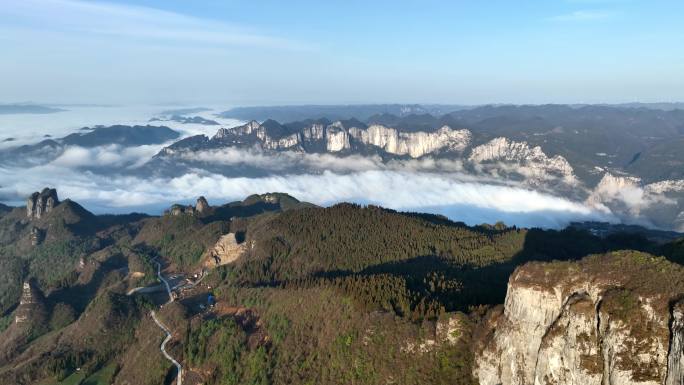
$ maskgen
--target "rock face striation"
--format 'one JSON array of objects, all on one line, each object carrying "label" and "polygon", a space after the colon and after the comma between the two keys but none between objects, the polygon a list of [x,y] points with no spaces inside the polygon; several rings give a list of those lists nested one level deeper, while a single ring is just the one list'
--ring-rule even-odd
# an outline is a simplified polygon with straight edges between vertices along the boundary
[{"label": "rock face striation", "polygon": [[568,178],[573,177],[573,169],[569,163],[564,157],[557,155],[551,157],[546,155],[538,145],[533,147],[524,142],[516,142],[503,137],[498,137],[486,143],[473,148],[469,157],[469,161],[476,164],[499,162],[517,164],[521,167],[527,167],[529,174],[541,176],[548,174],[558,177],[563,177]]},{"label": "rock face striation", "polygon": [[636,252],[619,252],[606,255],[589,257],[578,263],[532,263],[517,269],[511,277],[503,310],[490,315],[485,327],[484,337],[477,346],[474,374],[481,385],[637,385],[682,384],[684,379],[684,292],[684,269],[663,259]]},{"label": "rock face striation", "polygon": [[[469,130],[463,129],[455,130],[446,125],[434,131],[405,132],[379,124],[367,125],[357,120],[341,121],[318,121],[305,123],[299,122],[292,125],[283,125],[272,120],[268,120],[262,123],[251,121],[244,125],[231,128],[221,128],[211,139],[204,137],[188,138],[185,144],[206,149],[229,146],[259,147],[265,150],[341,153],[356,151],[366,152],[373,151],[399,156],[407,156],[415,158],[439,152],[454,152],[461,154],[470,144],[472,136]],[[184,150],[183,146],[170,146],[161,151],[161,155],[170,155],[179,150]]]},{"label": "rock face striation", "polygon": [[448,126],[444,126],[433,132],[400,132],[395,129],[386,127],[382,125],[371,125],[367,129],[353,128],[349,129],[349,134],[355,139],[365,144],[375,146],[381,148],[388,153],[396,155],[408,155],[413,158],[417,158],[443,149],[453,152],[462,153],[471,142],[472,135],[469,130],[453,130]]},{"label": "rock face striation", "polygon": [[34,192],[27,200],[27,217],[32,218],[39,219],[52,210],[59,202],[56,189],[45,188],[40,192]]},{"label": "rock face striation", "polygon": [[416,121],[415,125],[390,119],[369,119],[365,123],[355,119],[331,121],[323,118],[281,124],[273,120],[258,122],[253,120],[241,126],[220,128],[212,138],[201,135],[185,138],[164,148],[141,169],[151,174],[182,175],[194,169],[204,169],[230,177],[314,174],[327,172],[348,173],[372,170],[413,171],[417,169],[438,173],[453,173],[490,178],[492,183],[513,183],[577,201],[584,201],[596,211],[631,221],[635,219],[652,226],[684,232],[684,181],[676,169],[667,180],[648,179],[649,184],[619,168],[617,159],[608,161],[616,154],[600,153],[591,154],[601,162],[581,158],[552,138],[563,133],[562,127],[543,133],[524,135],[508,130],[483,131],[465,121],[450,120]]},{"label": "rock face striation", "polygon": [[24,281],[22,289],[22,293],[19,305],[15,313],[15,324],[24,324],[32,322],[30,321],[42,320],[45,315],[45,310],[43,302],[44,298],[42,294],[31,281]]},{"label": "rock face striation", "polygon": [[684,304],[680,302],[673,307],[671,325],[670,353],[668,356],[668,367],[667,365],[668,376],[665,385],[671,385],[684,384]]}]

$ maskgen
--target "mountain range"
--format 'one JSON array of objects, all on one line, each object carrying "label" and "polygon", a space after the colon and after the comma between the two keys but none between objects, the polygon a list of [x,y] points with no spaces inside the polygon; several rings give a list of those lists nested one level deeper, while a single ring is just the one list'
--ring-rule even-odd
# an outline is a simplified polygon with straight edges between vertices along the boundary
[{"label": "mountain range", "polygon": [[[276,165],[266,162],[254,164],[249,158],[224,161],[225,149],[242,149],[253,153],[324,154],[343,159],[346,164],[337,165],[336,172],[357,170],[358,156],[378,159],[379,164],[387,166],[421,160],[425,171],[443,172],[456,170],[501,181],[515,181],[529,187],[607,207],[624,217],[637,216],[663,228],[684,229],[683,199],[684,195],[684,159],[680,150],[684,144],[684,111],[604,106],[545,105],[541,106],[488,106],[460,110],[439,116],[409,114],[405,115],[375,114],[362,121],[355,118],[332,120],[324,118],[282,123],[269,119],[260,122],[253,120],[242,126],[218,129],[214,136],[191,136],[164,148],[147,165],[147,171],[175,176],[190,169],[206,169],[228,176],[323,172],[329,163],[286,159]],[[661,203],[658,208],[651,204],[656,201]],[[253,116],[261,116],[257,110]]]},{"label": "mountain range", "polygon": [[60,199],[56,190],[47,188],[28,197],[26,206],[0,209],[0,382],[20,385],[65,384],[217,384],[320,384],[361,383],[521,385],[543,381],[566,385],[581,377],[586,385],[676,384],[684,373],[681,299],[684,294],[684,246],[680,234],[605,224],[577,224],[561,231],[509,227],[501,223],[471,227],[441,216],[342,203],[324,209],[281,193],[254,194],[240,201],[216,205],[200,196],[194,205],[173,205],[162,215],[94,215],[71,199]]},{"label": "mountain range", "polygon": [[[173,178],[199,172],[232,177],[255,177],[333,173],[346,174],[367,170],[434,173],[484,181],[489,184],[512,185],[569,199],[613,216],[618,220],[672,230],[684,230],[684,158],[680,150],[684,144],[684,111],[671,106],[638,104],[621,106],[589,105],[498,105],[474,107],[431,105],[323,106],[238,108],[219,114],[225,117],[250,119],[245,124],[232,127],[219,125],[217,121],[194,115],[205,112],[202,108],[170,111],[160,119],[181,125],[174,129],[163,126],[98,126],[58,139],[48,138],[36,144],[7,148],[0,156],[0,164],[17,167],[47,164],[65,155],[94,160],[78,163],[79,168],[107,176],[118,175],[148,178]],[[216,125],[213,135],[190,135],[181,128],[189,123],[203,127],[202,132]],[[112,154],[111,149],[143,148],[149,158]],[[92,155],[68,153],[69,149],[92,149]],[[301,120],[280,122],[271,118],[306,117]],[[71,158],[59,160],[70,164]]]},{"label": "mountain range", "polygon": [[61,112],[65,110],[59,108],[34,104],[0,104],[0,115],[7,114],[45,114],[56,113]]}]

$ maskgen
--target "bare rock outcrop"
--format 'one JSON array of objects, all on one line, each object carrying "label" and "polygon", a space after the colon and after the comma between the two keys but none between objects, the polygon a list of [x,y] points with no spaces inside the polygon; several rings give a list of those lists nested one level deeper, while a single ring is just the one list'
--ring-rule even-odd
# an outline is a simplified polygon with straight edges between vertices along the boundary
[{"label": "bare rock outcrop", "polygon": [[270,150],[295,150],[300,151],[305,148],[314,147],[322,141],[326,152],[337,153],[347,151],[359,146],[363,147],[378,148],[389,154],[398,155],[407,155],[413,158],[417,158],[442,151],[449,151],[462,153],[470,143],[472,138],[471,132],[465,129],[453,129],[448,126],[444,126],[436,130],[430,131],[404,132],[394,128],[378,124],[367,126],[357,121],[336,121],[329,124],[313,123],[302,128],[291,132],[285,129],[274,130],[270,132],[269,127],[278,124],[274,122],[260,124],[254,120],[244,125],[228,129],[223,128],[218,131],[211,141],[228,141],[239,142],[246,137],[253,136],[262,148]]},{"label": "bare rock outcrop", "polygon": [[46,311],[45,307],[43,294],[39,290],[32,281],[28,280],[23,283],[21,299],[18,307],[15,312],[15,324],[28,324],[34,322],[40,322],[44,321]]},{"label": "bare rock outcrop", "polygon": [[183,206],[185,205],[176,204],[172,205],[169,209],[165,211],[165,215],[175,216],[186,215],[199,215],[206,214],[211,208],[207,201],[205,197],[201,196],[197,199],[195,207],[191,205]]},{"label": "bare rock outcrop", "polygon": [[40,192],[34,192],[27,200],[27,217],[32,218],[39,219],[52,210],[59,202],[56,189],[45,188]]},{"label": "bare rock outcrop", "polygon": [[574,171],[569,162],[563,157],[559,155],[549,156],[543,152],[541,146],[532,146],[525,142],[519,142],[510,140],[504,137],[498,137],[486,143],[473,148],[468,159],[471,162],[481,168],[489,164],[495,164],[498,171],[500,164],[504,164],[513,165],[515,171],[532,178],[536,178],[547,179],[553,177],[558,177],[570,180],[574,180]]},{"label": "bare rock outcrop", "polygon": [[210,208],[210,206],[208,202],[204,196],[200,196],[197,200],[196,202],[195,211],[199,214],[203,214],[207,212]]},{"label": "bare rock outcrop", "polygon": [[577,263],[531,263],[517,269],[510,278],[503,313],[492,315],[488,326],[491,330],[476,348],[476,362],[474,373],[481,385],[658,385],[682,384],[684,369],[684,302],[680,302],[684,292],[684,269],[663,259],[636,252],[617,252],[605,255],[589,257]]},{"label": "bare rock outcrop", "polygon": [[238,243],[235,233],[229,233],[220,237],[216,244],[214,246],[209,252],[209,257],[205,263],[206,267],[211,267],[228,264],[234,262],[246,252],[247,248],[246,243]]},{"label": "bare rock outcrop", "polygon": [[36,246],[42,243],[45,237],[45,231],[36,227],[32,227],[30,231],[30,238],[31,244],[32,246]]},{"label": "bare rock outcrop", "polygon": [[670,353],[668,356],[668,364],[667,369],[668,375],[665,385],[673,385],[684,384],[684,302],[679,302],[673,306],[672,311],[671,333],[670,344]]},{"label": "bare rock outcrop", "polygon": [[405,345],[400,348],[402,352],[410,354],[423,354],[428,353],[443,345],[453,346],[457,344],[464,334],[468,327],[466,317],[463,313],[454,313],[441,318],[434,323],[434,329],[427,333],[427,335],[415,341],[407,341]]}]

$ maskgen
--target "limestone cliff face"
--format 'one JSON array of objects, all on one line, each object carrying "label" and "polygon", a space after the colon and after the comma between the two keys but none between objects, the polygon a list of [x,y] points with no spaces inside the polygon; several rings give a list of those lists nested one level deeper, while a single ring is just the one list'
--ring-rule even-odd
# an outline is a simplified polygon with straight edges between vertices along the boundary
[{"label": "limestone cliff face", "polygon": [[315,123],[310,126],[306,127],[302,132],[303,139],[305,140],[314,141],[323,139],[324,135],[325,127],[323,124]]},{"label": "limestone cliff face", "polygon": [[573,174],[573,169],[567,160],[563,157],[559,155],[551,157],[545,154],[539,146],[532,147],[525,142],[519,142],[508,140],[507,138],[499,137],[479,146],[474,147],[471,152],[469,159],[472,163],[479,164],[489,162],[495,162],[510,163],[527,169],[522,173],[528,173],[539,176],[550,174],[559,177],[571,177]]},{"label": "limestone cliff face", "polygon": [[232,135],[249,135],[256,131],[261,125],[256,121],[253,120],[242,126],[238,126],[231,128],[220,128],[217,132],[212,139],[217,140],[228,138]]},{"label": "limestone cliff face", "polygon": [[270,150],[301,150],[318,144],[328,152],[337,153],[352,149],[356,146],[369,146],[381,149],[389,154],[398,155],[406,155],[416,158],[443,150],[461,153],[467,148],[473,135],[467,130],[454,130],[446,126],[432,132],[402,132],[393,128],[375,124],[368,127],[357,122],[358,126],[353,123],[337,121],[326,125],[319,123],[312,123],[294,131],[290,131],[286,128],[276,134],[272,133],[264,126],[253,120],[245,125],[227,129],[222,127],[211,140],[233,144],[239,143],[254,144],[244,138],[252,137],[262,148]]},{"label": "limestone cliff face", "polygon": [[200,214],[206,213],[210,208],[210,206],[208,202],[204,196],[200,196],[197,200],[196,202],[195,211]]},{"label": "limestone cliff face", "polygon": [[349,135],[341,123],[337,122],[330,125],[326,128],[326,148],[328,152],[339,152],[350,148]]},{"label": "limestone cliff face", "polygon": [[[640,178],[624,175],[616,175],[606,171],[600,181],[594,188],[586,200],[587,204],[600,208],[607,207],[615,214],[635,218],[641,217],[653,220],[654,225],[665,227],[670,227],[678,231],[684,229],[684,184],[684,180],[665,180],[655,183],[645,184]],[[654,213],[661,213],[655,216]]]},{"label": "limestone cliff face", "polygon": [[39,219],[52,210],[59,202],[56,190],[54,189],[46,188],[39,192],[34,192],[27,200],[27,217]]},{"label": "limestone cliff face", "polygon": [[670,353],[668,356],[668,364],[667,369],[668,375],[666,385],[671,385],[684,384],[684,304],[680,302],[673,307],[672,315],[670,347]]},{"label": "limestone cliff face", "polygon": [[391,154],[400,155],[408,155],[413,158],[417,158],[444,149],[460,153],[462,153],[470,143],[472,136],[469,130],[452,130],[449,126],[444,126],[434,132],[400,132],[395,129],[379,125],[372,125],[365,129],[353,128],[349,130],[351,135],[362,143],[382,148],[382,149]]},{"label": "limestone cliff face", "polygon": [[503,312],[492,316],[489,322],[490,334],[476,349],[476,365],[474,373],[481,385],[631,385],[682,384],[684,373],[684,302],[679,302],[684,292],[684,287],[670,280],[684,278],[684,271],[662,259],[635,252],[621,252],[607,255],[590,257],[578,263],[532,263],[517,269],[510,279]]},{"label": "limestone cliff face", "polygon": [[644,192],[641,186],[641,180],[638,178],[626,176],[617,176],[610,173],[605,173],[586,201],[590,204],[599,204],[608,203],[615,200],[619,200],[623,196],[627,194],[642,197],[644,196]]}]

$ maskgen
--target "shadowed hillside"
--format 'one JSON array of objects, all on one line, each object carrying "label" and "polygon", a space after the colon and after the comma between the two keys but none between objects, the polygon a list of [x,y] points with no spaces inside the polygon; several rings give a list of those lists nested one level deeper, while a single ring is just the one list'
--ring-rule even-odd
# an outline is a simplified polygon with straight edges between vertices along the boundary
[{"label": "shadowed hillside", "polygon": [[[0,246],[3,280],[0,289],[3,309],[0,378],[22,385],[101,377],[138,384],[172,383],[177,373],[159,350],[164,334],[149,316],[152,309],[173,334],[165,349],[184,366],[184,384],[278,384],[337,383],[474,384],[472,343],[492,306],[503,303],[509,278],[516,268],[530,261],[577,260],[587,255],[628,248],[662,254],[674,261],[680,260],[680,241],[660,245],[634,233],[611,232],[600,238],[576,226],[561,231],[515,228],[501,223],[473,227],[435,215],[399,212],[378,207],[344,203],[323,209],[280,193],[253,195],[242,201],[213,206],[200,196],[195,205],[174,205],[160,217],[139,215],[95,216],[71,200],[60,201],[50,189],[33,199],[34,212],[20,206],[0,216]],[[170,303],[164,284],[157,278],[157,267],[177,300]],[[31,282],[28,298],[24,282]]]}]

